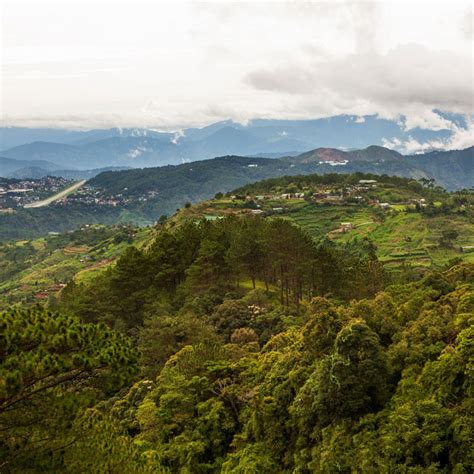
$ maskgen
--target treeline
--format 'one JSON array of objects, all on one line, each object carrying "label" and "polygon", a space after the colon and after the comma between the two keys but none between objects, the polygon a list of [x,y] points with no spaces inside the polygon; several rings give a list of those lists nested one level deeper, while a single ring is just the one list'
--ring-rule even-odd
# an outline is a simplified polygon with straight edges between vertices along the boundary
[{"label": "treeline", "polygon": [[160,306],[167,311],[192,311],[198,314],[205,314],[231,294],[239,297],[248,287],[276,291],[280,304],[297,313],[302,302],[320,294],[346,300],[374,295],[383,286],[385,277],[382,265],[377,261],[374,247],[367,241],[340,247],[326,241],[317,244],[299,227],[284,219],[265,220],[257,217],[249,218],[231,217],[213,222],[187,223],[176,229],[160,231],[155,241],[149,248],[142,250],[130,247],[113,268],[88,284],[76,285],[73,281],[63,291],[61,304],[87,321],[107,321],[110,325],[123,324],[128,329],[141,325],[145,317]]},{"label": "treeline", "polygon": [[[303,189],[320,185],[348,186],[358,184],[360,180],[375,180],[381,184],[388,184],[399,188],[403,188],[420,195],[428,195],[431,190],[423,186],[423,184],[415,179],[396,176],[380,175],[368,173],[355,172],[350,174],[335,173],[286,176],[272,178],[243,186],[227,194],[254,194],[270,192],[276,189],[286,189],[289,185],[294,185],[299,189]],[[437,193],[446,194],[442,190],[437,189]]]}]

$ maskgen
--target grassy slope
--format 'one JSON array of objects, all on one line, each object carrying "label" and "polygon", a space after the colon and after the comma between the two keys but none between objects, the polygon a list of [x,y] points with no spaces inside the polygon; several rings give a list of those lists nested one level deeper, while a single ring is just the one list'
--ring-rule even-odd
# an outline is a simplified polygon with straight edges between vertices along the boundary
[{"label": "grassy slope", "polygon": [[[368,193],[370,199],[376,198],[394,203],[391,210],[382,212],[378,208],[367,205],[343,203],[335,204],[314,203],[301,199],[275,199],[284,189],[274,192],[272,198],[257,202],[265,212],[280,206],[285,211],[274,215],[293,221],[304,228],[317,240],[326,236],[336,242],[342,243],[367,237],[376,245],[379,258],[390,266],[406,262],[421,265],[443,265],[453,258],[459,257],[474,263],[474,253],[460,253],[459,246],[474,245],[474,228],[471,217],[454,212],[432,217],[416,212],[407,212],[406,207],[402,202],[418,196],[409,190],[391,186],[381,187]],[[46,290],[56,282],[65,282],[73,277],[80,282],[89,280],[113,263],[129,244],[125,240],[117,244],[111,233],[105,240],[88,245],[87,241],[75,243],[61,241],[58,245],[52,244],[52,237],[18,241],[8,244],[19,247],[32,245],[33,251],[28,264],[8,278],[0,279],[0,308],[9,302],[34,301],[33,294]],[[250,209],[245,208],[245,201],[223,197],[182,209],[169,220],[167,226],[171,228],[189,220],[194,221],[205,218],[213,219],[233,214],[250,214]],[[447,229],[457,231],[459,235],[451,248],[440,248],[439,243],[440,234]],[[133,245],[142,246],[151,240],[154,230],[143,229],[138,231],[133,240]],[[355,229],[342,233],[337,231],[341,222],[351,222]],[[0,247],[0,259],[5,258]],[[16,261],[12,259],[11,264],[15,266]]]},{"label": "grassy slope", "polygon": [[[48,289],[56,283],[67,282],[73,277],[78,281],[84,281],[91,278],[113,264],[115,260],[125,249],[129,244],[126,240],[116,244],[112,235],[104,240],[94,245],[59,244],[55,249],[50,242],[47,248],[45,237],[29,241],[17,241],[12,245],[21,246],[31,243],[36,252],[27,260],[32,264],[5,280],[0,282],[0,308],[4,307],[11,303],[35,301],[34,295],[45,291],[49,294],[57,293]],[[133,239],[133,245],[140,247],[145,245],[153,231],[149,229],[139,229]]]},{"label": "grassy slope", "polygon": [[[474,262],[474,253],[463,253],[458,249],[462,245],[474,245],[474,227],[465,216],[457,215],[427,217],[418,213],[410,213],[402,211],[392,211],[387,213],[384,221],[377,220],[370,207],[350,208],[346,206],[336,206],[332,209],[324,206],[309,205],[287,214],[287,216],[309,231],[316,239],[326,232],[332,240],[340,242],[348,242],[354,239],[367,237],[376,245],[379,258],[388,263],[395,264],[403,261],[426,265],[433,263],[439,265],[447,263],[450,259],[458,257]],[[438,242],[442,231],[448,229],[454,229],[460,234],[454,243],[452,248],[440,248]],[[340,222],[352,222],[355,228],[344,233],[329,232],[338,228]]]}]

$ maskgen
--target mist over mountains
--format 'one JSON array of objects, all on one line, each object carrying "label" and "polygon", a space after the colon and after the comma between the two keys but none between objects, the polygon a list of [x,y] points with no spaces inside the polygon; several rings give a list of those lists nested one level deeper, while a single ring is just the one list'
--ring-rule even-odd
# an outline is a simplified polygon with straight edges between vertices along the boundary
[{"label": "mist over mountains", "polygon": [[171,205],[167,211],[183,204],[187,201],[196,202],[211,197],[217,192],[226,192],[242,185],[268,178],[289,175],[295,175],[339,173],[364,173],[393,175],[409,177],[417,180],[421,178],[435,178],[436,184],[448,189],[470,188],[474,183],[474,147],[459,151],[435,152],[423,155],[405,156],[383,147],[371,146],[365,149],[348,152],[330,148],[320,148],[295,156],[276,159],[235,156],[226,156],[172,166],[101,173],[88,182],[92,185],[100,187],[110,194],[123,193],[131,196],[149,191],[159,191],[157,199],[163,205]]},{"label": "mist over mountains", "polygon": [[200,128],[190,128],[173,132],[167,132],[136,128],[122,129],[118,128],[81,131],[54,129],[0,128],[0,176],[19,178],[38,178],[48,175],[57,175],[72,179],[90,179],[104,171],[179,165],[228,155],[278,159],[285,157],[293,157],[287,171],[291,174],[298,170],[302,172],[361,172],[394,174],[403,176],[436,178],[438,184],[450,189],[472,186],[473,165],[472,151],[430,151],[424,154],[407,153],[406,148],[416,143],[429,150],[428,144],[450,143],[456,130],[470,130],[464,116],[437,112],[451,126],[440,130],[413,128],[408,131],[403,118],[398,121],[369,116],[344,115],[314,120],[279,120],[259,119],[243,124],[228,120]]},{"label": "mist over mountains", "polygon": [[463,115],[437,113],[446,122],[446,128],[434,130],[419,127],[408,130],[404,119],[394,120],[383,119],[374,115],[361,117],[353,115],[343,115],[313,120],[282,120],[258,119],[242,124],[230,120],[220,122],[201,128],[189,128],[173,132],[165,132],[139,128],[78,131],[55,129],[35,129],[10,127],[0,128],[0,156],[20,160],[42,160],[54,163],[60,169],[88,169],[112,166],[146,167],[181,163],[231,154],[242,155],[255,155],[277,157],[324,147],[348,150],[365,148],[371,145],[387,146],[401,152],[414,152],[417,144],[424,149],[429,148],[429,143],[447,143],[452,138],[454,129],[467,129],[468,125]]}]

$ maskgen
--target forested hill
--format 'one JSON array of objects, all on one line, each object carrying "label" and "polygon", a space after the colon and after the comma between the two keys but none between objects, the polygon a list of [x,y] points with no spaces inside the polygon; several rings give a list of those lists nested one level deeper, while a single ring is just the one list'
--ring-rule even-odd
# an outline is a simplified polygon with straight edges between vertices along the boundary
[{"label": "forested hill", "polygon": [[[357,174],[350,174],[282,176],[249,185],[195,206],[188,205],[169,218],[162,217],[152,231],[121,227],[86,226],[74,233],[1,245],[1,253],[6,259],[0,317],[0,471],[13,474],[29,472],[220,473],[404,472],[441,474],[474,472],[472,380],[474,292],[472,194],[468,191],[447,194],[431,180]],[[230,157],[241,169],[258,170],[277,160],[251,161]]]},{"label": "forested hill", "polygon": [[291,169],[290,164],[283,164],[278,160],[262,158],[253,158],[237,156],[227,156],[206,160],[193,162],[175,166],[170,165],[165,167],[137,169],[114,172],[104,172],[89,180],[88,184],[102,188],[110,195],[121,193],[132,196],[150,191],[157,191],[159,196],[163,199],[181,196],[183,200],[193,196],[194,200],[211,196],[218,191],[228,191],[247,182],[257,181],[270,176],[289,173]]},{"label": "forested hill", "polygon": [[473,358],[474,266],[458,262],[424,271],[404,265],[399,274],[388,272],[376,257],[373,246],[365,240],[345,245],[316,240],[288,219],[264,219],[252,215],[160,226],[153,242],[142,248],[130,247],[113,266],[86,281],[70,282],[47,308],[16,307],[0,315],[0,338],[2,350],[0,397],[0,464],[3,472],[241,473],[352,472],[470,473],[474,470],[472,396],[474,388],[470,364]]},{"label": "forested hill", "polygon": [[235,156],[222,157],[180,165],[102,173],[89,181],[90,185],[101,187],[111,194],[121,193],[132,194],[156,189],[164,200],[175,193],[198,200],[205,199],[219,191],[226,192],[245,183],[276,176],[316,173],[323,174],[332,172],[343,173],[357,172],[394,175],[416,178],[434,178],[437,184],[448,189],[470,188],[474,183],[474,147],[459,151],[439,152],[423,155],[405,156],[386,148],[373,146],[363,150],[345,152],[340,150],[323,148],[296,156],[277,159],[250,158]]}]

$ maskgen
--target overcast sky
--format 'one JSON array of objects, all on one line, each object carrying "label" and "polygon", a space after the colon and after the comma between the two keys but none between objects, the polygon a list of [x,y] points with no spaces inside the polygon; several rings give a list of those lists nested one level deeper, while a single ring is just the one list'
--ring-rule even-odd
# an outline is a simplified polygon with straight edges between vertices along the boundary
[{"label": "overcast sky", "polygon": [[471,2],[336,2],[231,2],[205,3],[186,2],[92,1],[31,2],[2,0],[2,54],[1,111],[4,124],[84,128],[118,126],[140,126],[163,129],[205,124],[229,118],[243,122],[252,118],[314,118],[347,113],[359,115],[377,113],[384,117],[408,116],[408,125],[442,129],[446,124],[432,109],[473,114],[473,14]]}]

